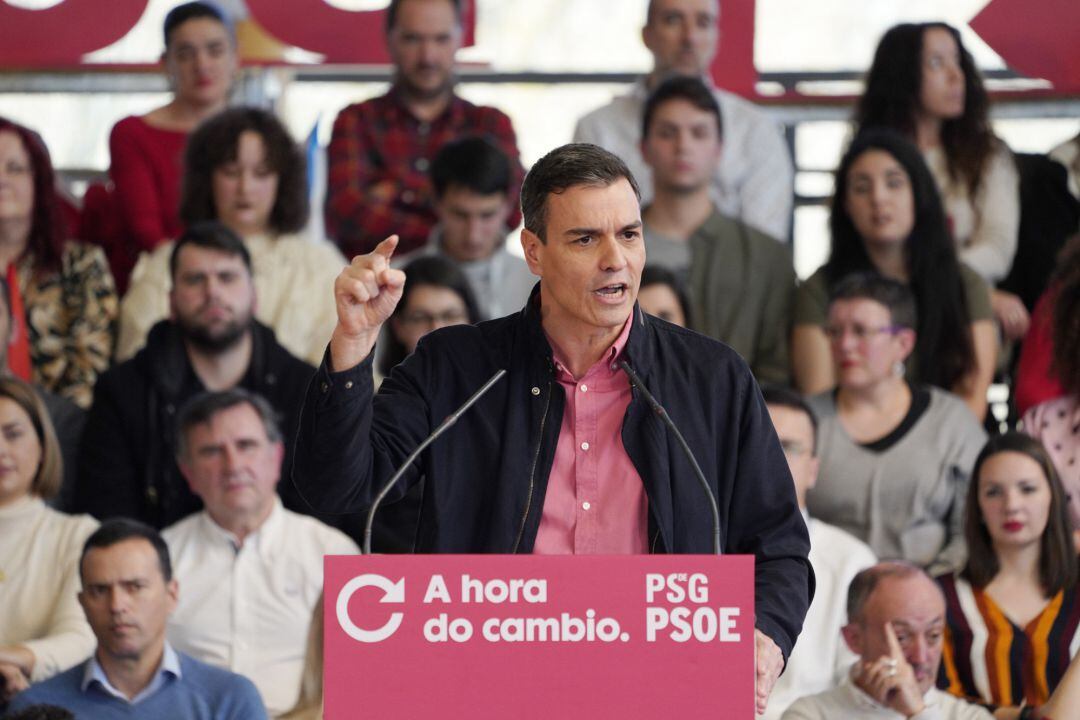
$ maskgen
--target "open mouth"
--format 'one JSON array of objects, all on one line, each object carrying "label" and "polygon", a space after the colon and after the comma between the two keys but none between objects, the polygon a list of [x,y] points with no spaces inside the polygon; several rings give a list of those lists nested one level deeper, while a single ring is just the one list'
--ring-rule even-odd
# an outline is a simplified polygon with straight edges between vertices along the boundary
[{"label": "open mouth", "polygon": [[628,287],[626,284],[620,283],[616,283],[614,284],[606,285],[593,291],[596,294],[606,299],[621,299],[627,291]]}]

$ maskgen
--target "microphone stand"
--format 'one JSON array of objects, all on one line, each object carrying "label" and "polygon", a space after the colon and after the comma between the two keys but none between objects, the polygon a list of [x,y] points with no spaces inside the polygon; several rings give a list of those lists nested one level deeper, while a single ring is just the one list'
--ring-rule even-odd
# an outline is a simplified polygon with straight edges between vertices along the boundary
[{"label": "microphone stand", "polygon": [[673,434],[690,464],[696,477],[706,496],[713,516],[713,552],[717,555],[721,555],[721,532],[718,505],[716,498],[700,466],[685,439],[665,410],[648,390],[639,376],[625,360],[621,360],[618,364],[631,380],[632,385],[638,389],[654,413],[660,418]]},{"label": "microphone stand", "polygon": [[447,430],[479,399],[507,373],[506,369],[499,369],[484,385],[471,396],[454,412],[443,421],[408,457],[395,473],[382,487],[376,496],[367,516],[364,531],[362,552],[366,555],[372,554],[371,547],[372,531],[375,513],[385,497],[423,451],[435,440]]}]

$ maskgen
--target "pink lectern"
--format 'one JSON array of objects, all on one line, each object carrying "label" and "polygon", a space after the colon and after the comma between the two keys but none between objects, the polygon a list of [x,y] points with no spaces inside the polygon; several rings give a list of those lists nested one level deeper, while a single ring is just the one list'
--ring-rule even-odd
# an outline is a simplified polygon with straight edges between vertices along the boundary
[{"label": "pink lectern", "polygon": [[753,718],[754,678],[753,558],[749,556],[676,555],[634,556],[383,555],[326,557],[325,571],[325,712],[328,720],[391,718],[557,719]]}]

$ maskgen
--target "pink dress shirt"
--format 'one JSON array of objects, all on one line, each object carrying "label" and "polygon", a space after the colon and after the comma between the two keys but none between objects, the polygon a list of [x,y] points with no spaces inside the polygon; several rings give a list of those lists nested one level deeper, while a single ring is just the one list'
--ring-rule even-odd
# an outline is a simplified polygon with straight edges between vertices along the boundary
[{"label": "pink dress shirt", "polygon": [[554,356],[557,380],[565,390],[566,403],[534,548],[537,554],[642,554],[648,551],[647,499],[641,479],[624,448],[621,435],[623,419],[631,398],[629,379],[615,364],[629,337],[632,314],[612,347],[579,380],[573,377],[556,347]]}]

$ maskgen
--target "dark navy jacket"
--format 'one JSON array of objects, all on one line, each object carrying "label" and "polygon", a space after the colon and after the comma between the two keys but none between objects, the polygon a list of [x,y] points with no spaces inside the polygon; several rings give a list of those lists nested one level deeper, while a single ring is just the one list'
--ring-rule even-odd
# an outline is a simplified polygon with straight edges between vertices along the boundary
[{"label": "dark navy jacket", "polygon": [[[419,458],[420,469],[405,475],[404,485],[426,478],[415,549],[419,552],[488,553],[531,553],[537,532],[565,404],[565,395],[555,376],[551,349],[542,331],[536,294],[521,313],[476,325],[445,328],[423,337],[416,351],[387,376],[374,400],[371,358],[344,372],[332,373],[326,359],[308,388],[295,446],[294,480],[301,495],[319,512],[354,512],[368,508],[379,487],[432,430],[501,367],[509,373]],[[755,555],[756,626],[772,638],[787,657],[800,630],[813,593],[814,579],[808,559],[809,541],[786,461],[756,383],[746,363],[725,344],[646,315],[636,308],[624,355],[685,436],[719,501],[723,553]],[[699,484],[674,439],[635,390],[623,421],[622,441],[644,484],[648,499],[650,546],[654,552],[712,553],[712,517]],[[405,494],[403,485],[387,496],[390,501]]]}]

